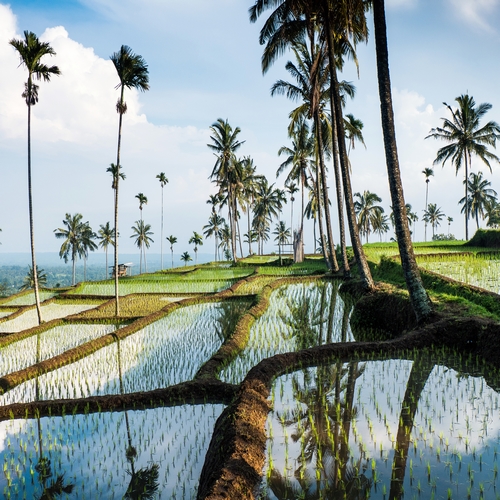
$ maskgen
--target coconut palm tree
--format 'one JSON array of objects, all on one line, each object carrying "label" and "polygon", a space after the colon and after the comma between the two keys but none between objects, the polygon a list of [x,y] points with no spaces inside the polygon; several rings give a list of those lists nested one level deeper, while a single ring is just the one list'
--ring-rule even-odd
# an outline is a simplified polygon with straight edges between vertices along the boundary
[{"label": "coconut palm tree", "polygon": [[380,203],[382,200],[379,196],[366,190],[361,194],[356,192],[353,197],[357,198],[354,204],[355,210],[358,217],[357,223],[361,234],[366,236],[366,241],[368,244],[368,236],[377,224],[377,218],[380,218],[380,214],[383,214],[384,210],[380,205],[376,205],[376,203]]},{"label": "coconut palm tree", "polygon": [[115,190],[118,184],[118,179],[126,180],[126,176],[121,169],[121,166],[119,170],[116,165],[112,162],[109,167],[105,171],[111,173],[112,177],[112,189]]},{"label": "coconut palm tree", "polygon": [[450,231],[451,222],[453,222],[453,218],[449,216],[447,217],[448,225],[448,235],[449,237]]},{"label": "coconut palm tree", "polygon": [[[135,197],[139,202],[140,216],[140,220],[143,221],[143,215],[142,211],[143,209],[143,205],[147,204],[148,200],[146,196],[141,192],[142,193],[138,193]],[[143,258],[144,250],[142,247],[140,250],[140,256],[141,268],[142,266],[142,262]]]},{"label": "coconut palm tree", "polygon": [[180,260],[183,261],[185,266],[187,265],[187,262],[192,261],[192,259],[188,252],[186,251],[181,255]]},{"label": "coconut palm tree", "polygon": [[306,121],[302,119],[293,130],[291,134],[292,144],[292,148],[284,146],[279,149],[278,156],[287,155],[286,160],[282,163],[277,171],[277,178],[285,169],[291,165],[291,169],[284,184],[293,181],[299,182],[301,189],[301,216],[300,229],[301,241],[303,245],[303,231],[304,213],[305,209],[304,204],[304,191],[308,181],[308,169],[314,162],[315,140],[310,131]]},{"label": "coconut palm tree", "polygon": [[261,254],[263,251],[263,242],[265,241],[266,231],[269,232],[269,227],[274,217],[278,217],[282,204],[282,200],[280,192],[277,188],[274,188],[274,184],[270,185],[265,178],[260,185],[257,194],[254,209],[254,216],[253,221],[254,230],[258,233],[261,250]]},{"label": "coconut palm tree", "polygon": [[[145,273],[147,271],[146,248],[149,248],[151,243],[155,241],[150,236],[154,234],[151,230],[151,225],[145,224],[143,220],[139,220],[134,224],[136,225],[131,227],[133,233],[129,238],[135,238],[134,242],[139,249],[144,252]],[[140,261],[140,273],[142,273],[142,258]]]},{"label": "coconut palm tree", "polygon": [[437,204],[429,203],[428,208],[424,213],[423,220],[428,223],[432,225],[433,238],[435,234],[435,230],[440,224],[440,222],[446,215],[442,212],[440,207],[437,207]]},{"label": "coconut palm tree", "polygon": [[479,216],[480,214],[483,220],[486,219],[487,207],[496,201],[497,192],[487,186],[491,186],[491,182],[483,178],[482,172],[475,173],[471,172],[467,181],[468,185],[467,190],[469,194],[467,199],[464,197],[459,200],[459,204],[462,205],[461,214],[468,210],[468,217],[475,217],[477,229],[479,229]]},{"label": "coconut palm tree", "polygon": [[215,240],[215,254],[214,258],[216,262],[218,259],[218,241],[221,237],[221,232],[223,227],[225,223],[225,219],[216,213],[212,212],[208,220],[208,224],[203,227],[203,233],[206,238],[214,236]]},{"label": "coconut palm tree", "polygon": [[203,244],[203,238],[199,233],[195,232],[193,232],[193,234],[190,238],[188,242],[189,244],[193,244],[194,245],[195,259],[195,264],[197,264],[197,258],[198,246],[202,246]]},{"label": "coconut palm tree", "polygon": [[351,149],[354,150],[355,148],[355,142],[358,141],[366,147],[362,131],[364,125],[362,121],[356,118],[351,114],[346,114],[344,118],[344,123],[346,138],[349,142],[348,155],[349,155]]},{"label": "coconut palm tree", "polygon": [[98,247],[94,241],[97,237],[96,233],[92,230],[88,221],[83,224],[82,230],[82,234],[81,238],[82,242],[82,257],[84,261],[84,281],[86,281],[86,274],[87,262],[89,251],[95,251]]},{"label": "coconut palm tree", "polygon": [[[469,171],[473,154],[483,161],[491,171],[490,161],[500,162],[499,158],[488,150],[488,146],[496,147],[496,140],[500,135],[500,127],[496,122],[490,121],[481,127],[480,121],[493,106],[488,103],[476,104],[472,96],[465,94],[454,99],[458,103],[458,107],[455,111],[448,103],[443,103],[451,113],[451,119],[443,118],[442,127],[432,128],[427,138],[431,137],[443,140],[450,143],[438,150],[434,164],[442,163],[443,167],[449,159],[458,173],[463,164],[465,168],[465,181],[469,178]],[[467,206],[465,210],[465,237],[468,241],[468,220],[470,211]],[[464,182],[466,205],[468,198],[468,183]]]},{"label": "coconut palm tree", "polygon": [[285,182],[285,191],[289,194],[290,198],[291,206],[291,228],[293,228],[293,204],[295,200],[294,195],[294,194],[298,192],[299,190],[296,183],[295,182],[291,182],[287,184]]},{"label": "coconut palm tree", "polygon": [[163,269],[163,240],[164,218],[164,186],[169,182],[164,172],[162,172],[156,176],[160,183],[162,191],[161,190],[162,195],[161,200],[161,269]]},{"label": "coconut palm tree", "polygon": [[72,264],[72,285],[75,285],[76,281],[76,261],[78,257],[82,257],[85,251],[83,242],[84,234],[86,230],[86,224],[82,220],[83,216],[79,212],[73,215],[66,213],[63,223],[65,227],[56,229],[54,231],[56,239],[64,239],[59,252],[59,256],[67,263],[69,258],[71,258]]},{"label": "coconut palm tree", "polygon": [[177,237],[171,235],[165,239],[170,243],[171,256],[172,260],[172,269],[174,266],[174,259],[173,246],[176,242],[177,244]]},{"label": "coconut palm tree", "polygon": [[[25,66],[28,71],[28,78],[24,85],[24,92],[21,94],[26,103],[28,108],[27,144],[28,150],[28,195],[29,215],[30,237],[32,268],[36,269],[35,243],[34,240],[34,225],[32,191],[31,137],[31,107],[35,105],[38,101],[38,93],[39,87],[33,80],[43,80],[48,83],[53,75],[60,75],[61,73],[57,66],[48,66],[41,62],[42,58],[47,55],[52,56],[55,52],[48,42],[41,42],[33,32],[28,31],[24,31],[24,40],[14,39],[9,40],[9,44],[17,50],[20,58],[20,65]],[[37,276],[35,272],[34,277],[34,287],[35,301],[39,325],[42,321],[41,310],[38,288]]]},{"label": "coconut palm tree", "polygon": [[241,181],[241,162],[236,161],[235,153],[245,141],[239,141],[237,137],[241,130],[238,126],[233,130],[227,119],[225,121],[219,118],[212,125],[210,129],[212,133],[210,137],[212,144],[206,144],[214,153],[217,159],[211,174],[210,178],[215,180],[220,189],[227,191],[228,217],[231,233],[231,248],[233,259],[236,262],[236,227],[237,209],[236,205],[235,186]]},{"label": "coconut palm tree", "polygon": [[108,248],[111,244],[113,247],[115,239],[114,230],[110,225],[109,221],[104,225],[101,224],[97,234],[98,238],[98,245],[105,250],[106,268],[106,275],[105,273],[106,278],[109,278],[108,255]]},{"label": "coconut palm tree", "polygon": [[[425,168],[422,172],[423,173],[425,177],[426,187],[425,210],[427,210],[428,204],[428,190],[431,176],[434,176],[434,172],[433,169],[429,168]],[[427,223],[425,223],[424,230],[424,241],[426,241],[426,235]]]},{"label": "coconut palm tree", "polygon": [[381,116],[388,176],[392,205],[395,217],[396,234],[403,271],[411,303],[418,322],[422,321],[431,314],[432,310],[430,300],[425,290],[416,261],[413,249],[406,211],[406,206],[401,179],[395,132],[388,55],[384,0],[373,0],[373,8],[377,69],[379,89]]},{"label": "coconut palm tree", "polygon": [[280,267],[282,264],[282,246],[289,242],[291,236],[291,232],[290,228],[287,228],[284,221],[279,221],[276,225],[275,230],[272,232],[275,236],[274,241],[276,241],[278,245],[279,251],[279,257]]},{"label": "coconut palm tree", "polygon": [[390,217],[385,214],[381,211],[376,211],[371,221],[372,227],[373,232],[379,234],[380,238],[380,242],[382,242],[382,235],[388,232],[390,227],[389,224]]},{"label": "coconut palm tree", "polygon": [[[35,279],[33,271],[33,267],[29,266],[27,275],[25,277],[22,285],[18,290],[22,291],[30,289],[34,289],[35,285]],[[47,276],[44,270],[37,267],[36,277],[36,281],[39,286],[42,287],[47,284]]]},{"label": "coconut palm tree", "polygon": [[143,91],[149,90],[149,80],[147,64],[142,56],[134,54],[131,48],[123,44],[119,51],[112,54],[110,58],[114,65],[118,75],[119,82],[115,89],[120,89],[120,96],[116,105],[116,109],[119,115],[116,172],[113,177],[115,209],[114,220],[115,243],[114,248],[114,265],[115,287],[115,315],[119,317],[119,292],[118,269],[118,239],[119,235],[118,224],[119,179],[121,178],[120,172],[121,166],[120,158],[123,116],[127,110],[127,105],[124,99],[124,92],[125,88]]}]

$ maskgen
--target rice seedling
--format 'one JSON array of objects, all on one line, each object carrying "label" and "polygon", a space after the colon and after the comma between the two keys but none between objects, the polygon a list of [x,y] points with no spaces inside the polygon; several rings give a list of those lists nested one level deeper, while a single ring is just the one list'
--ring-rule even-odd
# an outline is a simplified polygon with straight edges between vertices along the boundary
[{"label": "rice seedling", "polygon": [[247,345],[237,358],[221,372],[220,378],[226,382],[239,383],[250,369],[263,359],[281,353],[298,350],[328,342],[351,341],[353,339],[344,310],[344,303],[337,292],[339,283],[333,282],[319,282],[317,283],[301,283],[284,286],[272,292],[267,310],[251,326],[249,339]]},{"label": "rice seedling", "polygon": [[[498,474],[497,448],[500,442],[500,423],[498,416],[500,397],[494,388],[499,386],[499,378],[489,379],[490,385],[479,375],[464,375],[452,367],[463,366],[458,356],[434,353],[430,356],[410,355],[409,359],[390,359],[386,361],[354,361],[310,368],[279,377],[275,382],[275,398],[267,425],[274,428],[272,458],[267,458],[263,491],[271,497],[279,491],[288,491],[288,498],[312,495],[325,500],[343,492],[356,492],[356,498],[421,498],[487,498],[488,491],[493,493]],[[452,409],[436,418],[442,402],[435,394],[444,394]],[[443,436],[448,436],[449,447],[436,447],[435,443],[444,441]],[[494,414],[498,417],[485,420],[484,416]],[[458,407],[459,419],[457,423],[455,412]],[[285,464],[295,463],[290,470]],[[459,432],[468,439],[459,439]],[[470,373],[479,371],[476,365]],[[285,463],[285,448],[289,457]],[[338,474],[327,474],[336,469]],[[448,431],[453,422],[453,432]]]},{"label": "rice seedling", "polygon": [[[77,314],[83,311],[94,308],[96,305],[95,303],[83,304],[66,304],[62,305],[52,302],[42,306],[42,313],[45,322],[55,319],[62,318],[70,315]],[[20,315],[12,319],[0,323],[0,332],[8,332],[10,333],[23,331],[38,325],[38,317],[35,309],[29,309]]]},{"label": "rice seedling", "polygon": [[12,372],[20,370],[39,362],[52,357],[78,345],[116,330],[116,326],[112,324],[97,325],[83,324],[65,324],[53,328],[0,348],[0,377]]},{"label": "rice seedling", "polygon": [[[22,292],[11,297],[1,302],[1,306],[13,306],[34,305],[35,301],[34,292],[28,291],[26,292]],[[50,299],[56,296],[60,292],[56,292],[51,290],[40,290],[40,301],[42,302]]]},{"label": "rice seedling", "polygon": [[105,413],[59,417],[47,417],[29,420],[13,420],[0,423],[0,463],[4,472],[0,475],[0,496],[7,499],[26,498],[40,498],[42,491],[42,475],[39,464],[50,463],[50,470],[54,478],[64,474],[64,483],[74,485],[70,498],[82,499],[95,498],[123,498],[135,474],[138,478],[141,470],[156,484],[158,497],[195,499],[199,476],[215,420],[223,409],[222,405],[183,406],[136,411]]},{"label": "rice seedling", "polygon": [[40,400],[71,399],[97,395],[114,394],[153,390],[160,387],[165,387],[192,379],[202,363],[208,360],[223,342],[226,333],[226,318],[238,304],[232,301],[225,303],[203,303],[178,309],[122,340],[107,346],[84,358],[21,384],[0,397],[0,404],[34,401],[37,393]]}]

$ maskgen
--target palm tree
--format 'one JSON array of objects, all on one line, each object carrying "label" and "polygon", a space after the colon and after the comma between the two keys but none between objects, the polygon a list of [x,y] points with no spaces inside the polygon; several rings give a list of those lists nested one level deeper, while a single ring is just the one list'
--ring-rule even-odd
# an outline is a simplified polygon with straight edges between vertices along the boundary
[{"label": "palm tree", "polygon": [[448,225],[448,237],[450,233],[450,226],[452,221],[453,223],[453,218],[449,216],[447,217]]},{"label": "palm tree", "polygon": [[225,189],[227,193],[228,217],[231,233],[231,248],[233,260],[236,261],[236,219],[237,215],[236,198],[234,191],[234,187],[240,182],[241,176],[241,162],[236,161],[235,153],[245,141],[238,141],[237,137],[241,130],[238,126],[234,130],[228,122],[219,118],[210,126],[212,144],[206,144],[214,153],[217,159],[212,172],[210,178],[215,180],[220,189]]},{"label": "palm tree", "polygon": [[127,110],[127,106],[124,100],[124,91],[125,87],[129,89],[135,88],[141,91],[149,90],[149,81],[147,64],[143,58],[139,55],[134,54],[128,46],[122,45],[119,51],[112,54],[110,58],[116,68],[119,79],[119,84],[115,87],[120,90],[120,96],[116,105],[116,109],[119,115],[116,172],[113,177],[115,209],[114,220],[115,243],[114,248],[114,265],[115,287],[115,315],[119,317],[119,292],[118,269],[118,239],[119,235],[118,226],[118,206],[119,184],[121,164],[120,160],[122,127],[123,117]]},{"label": "palm tree", "polygon": [[371,221],[372,227],[373,232],[379,234],[380,238],[380,242],[382,242],[382,235],[388,232],[390,227],[389,222],[390,218],[385,214],[381,211],[376,211],[373,215],[373,217]]},{"label": "palm tree", "polygon": [[[140,250],[144,252],[145,272],[147,271],[146,248],[149,248],[151,243],[155,241],[150,236],[154,234],[151,230],[151,225],[143,223],[143,220],[139,220],[134,224],[136,225],[131,227],[133,233],[129,238],[135,238],[135,244]],[[142,258],[140,261],[140,273],[142,273]]]},{"label": "palm tree", "polygon": [[[141,192],[136,195],[135,198],[137,198],[139,202],[140,216],[140,220],[143,221],[143,213],[142,215],[143,205],[148,204],[148,200],[146,196]],[[140,251],[140,265],[142,268],[142,263],[144,251],[144,250],[141,246]]]},{"label": "palm tree", "polygon": [[275,229],[272,233],[277,237],[273,240],[277,242],[279,250],[279,257],[280,267],[282,264],[282,246],[288,243],[291,236],[290,228],[287,228],[284,221],[279,221],[276,225]]},{"label": "palm tree", "polygon": [[287,158],[280,166],[277,172],[277,178],[288,166],[292,167],[290,172],[285,182],[286,183],[293,180],[299,182],[301,187],[301,212],[300,235],[301,244],[303,245],[303,231],[304,213],[305,209],[304,204],[304,189],[307,185],[308,177],[308,168],[313,163],[315,144],[314,138],[310,133],[306,120],[301,120],[293,130],[291,134],[292,144],[292,148],[284,146],[279,149],[278,154],[280,156],[286,154]]},{"label": "palm tree", "polygon": [[[427,210],[428,204],[428,189],[430,181],[430,177],[435,175],[433,169],[429,168],[426,168],[421,172],[425,175],[426,189],[425,210]],[[426,235],[427,223],[425,223],[424,230],[424,241],[426,241]]]},{"label": "palm tree", "polygon": [[219,215],[215,212],[212,212],[208,220],[208,224],[203,227],[203,233],[206,238],[213,236],[215,237],[215,261],[219,260],[218,259],[218,241],[221,236],[221,232],[223,227],[225,223],[225,219]]},{"label": "palm tree", "polygon": [[[34,289],[35,285],[35,277],[33,271],[33,267],[29,266],[28,272],[23,281],[23,283],[19,290],[22,291],[30,289]],[[43,269],[40,269],[37,267],[36,277],[36,281],[38,285],[42,287],[46,284],[47,280],[47,276]]]},{"label": "palm tree", "polygon": [[423,220],[427,223],[431,224],[433,232],[433,238],[434,236],[436,227],[440,225],[440,221],[446,216],[441,210],[441,208],[437,208],[437,204],[429,203],[428,208],[424,213]]},{"label": "palm tree", "polygon": [[267,179],[264,179],[260,185],[257,194],[254,209],[254,221],[253,225],[259,236],[260,249],[262,254],[263,248],[263,242],[265,241],[266,229],[268,230],[273,217],[278,217],[282,204],[280,193],[278,189],[274,188],[274,184],[269,185]]},{"label": "palm tree", "polygon": [[98,243],[100,247],[104,249],[105,253],[106,263],[106,275],[105,273],[106,278],[109,278],[108,255],[108,249],[109,245],[113,246],[115,240],[114,229],[110,225],[109,221],[104,225],[101,224],[97,234],[99,239]]},{"label": "palm tree", "polygon": [[[451,119],[443,118],[443,127],[433,128],[426,138],[433,137],[450,143],[438,150],[434,164],[442,163],[443,167],[448,159],[455,167],[457,175],[463,163],[465,167],[465,181],[469,178],[469,169],[471,165],[472,153],[478,157],[491,169],[490,160],[500,162],[497,156],[488,151],[487,146],[496,146],[496,141],[500,133],[500,126],[492,120],[480,127],[480,122],[486,113],[491,109],[492,105],[488,103],[482,103],[477,106],[472,96],[465,94],[454,99],[458,104],[458,109],[454,110],[447,103],[443,103],[451,113]],[[468,221],[470,209],[466,206],[465,211],[465,237],[468,241]],[[468,199],[468,183],[464,182],[466,204]]]},{"label": "palm tree", "polygon": [[382,201],[380,197],[374,193],[366,190],[361,194],[355,192],[354,197],[358,199],[354,203],[355,210],[358,217],[357,223],[361,234],[366,236],[366,242],[368,243],[369,234],[377,223],[377,218],[380,218],[380,215],[383,214],[384,210],[381,206],[376,204]]},{"label": "palm tree", "polygon": [[412,306],[418,323],[431,314],[432,310],[430,300],[425,290],[415,258],[406,212],[406,206],[401,179],[395,132],[389,67],[384,0],[373,0],[373,9],[377,67],[382,125],[388,177],[393,210],[395,217],[395,227],[402,267]]},{"label": "palm tree", "polygon": [[190,244],[194,244],[195,260],[195,264],[197,264],[197,258],[198,246],[202,246],[203,244],[203,240],[202,236],[198,233],[197,232],[193,232],[193,234],[189,240],[188,243]]},{"label": "palm tree", "polygon": [[467,181],[468,185],[467,190],[469,194],[467,199],[464,197],[459,200],[459,204],[462,205],[461,214],[468,210],[468,217],[475,217],[477,229],[479,229],[479,216],[480,214],[483,220],[486,218],[487,207],[496,201],[497,192],[487,186],[491,186],[492,183],[483,178],[482,172],[478,172],[478,174],[471,172]]},{"label": "palm tree", "polygon": [[121,166],[119,170],[116,165],[112,162],[109,167],[105,171],[111,173],[112,177],[112,186],[111,186],[113,190],[117,190],[116,189],[118,182],[118,178],[124,180],[126,179],[126,175],[122,172],[121,168]]},{"label": "palm tree", "polygon": [[362,121],[356,118],[351,114],[346,114],[344,120],[345,134],[347,139],[349,143],[348,153],[349,155],[351,149],[355,150],[355,141],[359,141],[366,148],[362,131],[364,125]]},{"label": "palm tree", "polygon": [[59,239],[64,239],[59,252],[59,256],[67,263],[69,258],[71,258],[72,264],[72,285],[75,285],[76,281],[76,263],[77,257],[82,257],[85,252],[83,241],[87,223],[82,222],[83,215],[79,213],[73,215],[66,213],[65,218],[63,221],[65,228],[54,229],[55,237]]},{"label": "palm tree", "polygon": [[82,228],[82,233],[81,237],[82,243],[82,256],[84,260],[84,281],[86,281],[86,267],[88,255],[89,251],[95,251],[98,247],[94,241],[97,237],[96,233],[94,233],[87,220],[84,224]]},{"label": "palm tree", "polygon": [[192,261],[192,259],[188,252],[186,251],[181,255],[180,260],[182,261],[186,264],[184,264],[186,267],[187,263],[187,262]]},{"label": "palm tree", "polygon": [[219,244],[219,247],[223,249],[226,260],[231,260],[232,256],[230,251],[231,237],[231,232],[228,224],[224,222],[224,224],[221,231],[221,240]]},{"label": "palm tree", "polygon": [[171,256],[172,260],[172,269],[174,266],[174,259],[173,246],[176,242],[177,244],[177,237],[171,235],[165,239],[170,243]]},{"label": "palm tree", "polygon": [[295,193],[299,191],[299,189],[296,184],[295,182],[290,182],[289,184],[285,184],[285,188],[286,192],[290,195],[291,209],[291,228],[293,228],[293,204],[295,200],[294,195]]},{"label": "palm tree", "polygon": [[[25,66],[28,71],[28,78],[24,85],[25,89],[22,95],[28,107],[28,125],[27,129],[28,163],[28,195],[30,236],[32,267],[33,269],[37,269],[36,262],[34,236],[34,225],[32,191],[31,156],[31,107],[35,105],[38,101],[38,92],[39,86],[34,83],[34,80],[43,80],[48,83],[53,75],[60,75],[61,73],[57,66],[47,66],[40,61],[45,55],[55,55],[55,51],[50,46],[48,42],[40,42],[37,36],[32,32],[24,31],[24,40],[14,39],[10,39],[9,44],[15,48],[19,54],[21,65]],[[34,277],[34,287],[35,301],[39,325],[42,321],[37,276],[35,272]]]},{"label": "palm tree", "polygon": [[164,172],[162,172],[156,176],[160,183],[162,191],[161,190],[162,195],[161,200],[161,269],[163,269],[163,240],[164,218],[164,186],[169,182],[167,177],[166,179],[166,177]]}]

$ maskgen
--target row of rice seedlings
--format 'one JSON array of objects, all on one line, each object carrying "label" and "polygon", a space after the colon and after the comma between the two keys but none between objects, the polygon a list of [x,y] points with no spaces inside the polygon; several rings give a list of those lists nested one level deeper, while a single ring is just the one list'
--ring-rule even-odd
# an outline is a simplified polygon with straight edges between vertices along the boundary
[{"label": "row of rice seedlings", "polygon": [[148,479],[156,488],[155,498],[184,499],[195,499],[199,477],[215,420],[222,411],[223,405],[206,405],[196,406],[188,405],[139,411],[88,414],[26,420],[13,420],[0,423],[0,465],[3,471],[0,475],[0,497],[11,500],[42,497],[44,480],[38,464],[49,464],[52,477],[44,482],[46,487],[59,476],[63,476],[63,485],[73,485],[73,491],[68,497],[73,499],[102,499],[141,498],[142,491],[126,495],[129,486],[140,479]]},{"label": "row of rice seedlings", "polygon": [[239,262],[247,264],[255,264],[253,265],[265,264],[278,261],[279,257],[280,256],[274,255],[264,255],[260,256],[258,255],[254,255],[252,256],[246,257],[240,260]]},{"label": "row of rice seedlings", "polygon": [[9,316],[14,313],[18,311],[18,308],[4,308],[0,309],[0,318],[4,318]]},{"label": "row of rice seedlings", "polygon": [[39,362],[55,356],[67,350],[104,335],[112,332],[116,330],[116,325],[110,324],[98,324],[94,325],[86,324],[64,324],[34,335],[6,346],[0,349],[0,377],[5,375],[28,367]]},{"label": "row of rice seedlings", "polygon": [[[7,306],[11,306],[16,305],[16,306],[31,305],[35,305],[35,297],[33,291],[27,291],[15,295],[15,296],[4,301],[0,304]],[[56,292],[52,290],[39,290],[40,301],[42,302],[56,296],[60,292]]]},{"label": "row of rice seedlings", "polygon": [[192,379],[203,362],[207,361],[220,346],[224,338],[222,330],[223,316],[233,304],[203,303],[178,309],[117,343],[109,345],[84,358],[21,384],[0,397],[0,404],[35,401],[37,395],[40,400],[71,399],[100,395],[127,393],[151,390],[172,385]]},{"label": "row of rice seedlings", "polygon": [[463,257],[459,260],[453,261],[426,260],[428,261],[419,262],[420,266],[426,269],[451,278],[458,281],[483,288],[499,294],[500,288],[500,282],[499,278],[500,268],[500,261],[478,259],[472,256],[469,257]]},{"label": "row of rice seedlings", "polygon": [[[119,291],[121,295],[126,295],[134,293],[178,293],[182,294],[201,293],[215,293],[230,287],[236,281],[223,279],[221,280],[212,280],[186,281],[172,280],[163,281],[159,280],[155,281],[142,281],[128,280],[120,282]],[[86,282],[70,292],[70,294],[87,295],[110,296],[114,296],[114,283],[109,281],[105,282]]]},{"label": "row of rice seedlings", "polygon": [[263,266],[258,268],[258,273],[263,275],[280,276],[305,275],[311,274],[319,271],[326,272],[326,267],[322,261],[313,262],[315,261],[306,261],[300,264],[296,264],[289,266]]},{"label": "row of rice seedlings", "polygon": [[[331,498],[334,490],[338,496],[350,489],[356,498],[386,499],[391,498],[496,498],[498,485],[498,452],[500,445],[500,396],[482,377],[464,376],[446,365],[447,359],[435,360],[439,363],[417,356],[415,362],[400,359],[396,360],[340,363],[303,370],[280,377],[275,381],[272,391],[273,410],[267,422],[268,442],[268,455],[262,490],[262,498]],[[453,366],[457,361],[448,359]],[[498,377],[493,383],[498,387]]]},{"label": "row of rice seedlings", "polygon": [[260,293],[265,286],[271,283],[277,279],[275,276],[256,276],[249,280],[244,282],[239,285],[235,293],[238,295],[251,295]]},{"label": "row of rice seedlings", "polygon": [[253,324],[250,329],[249,339],[245,348],[232,363],[227,366],[220,374],[221,380],[232,383],[240,383],[250,369],[263,359],[277,354],[311,347],[329,342],[350,341],[354,340],[347,319],[344,315],[344,303],[337,292],[339,282],[316,282],[287,285],[276,290],[270,296],[268,309]]},{"label": "row of rice seedlings", "polygon": [[[54,302],[48,304],[42,305],[42,317],[45,322],[75,314],[96,307],[96,303],[78,304],[66,304],[62,305]],[[38,325],[38,318],[36,309],[33,308],[28,310],[14,318],[0,323],[0,332],[6,332],[11,333],[23,331]]]},{"label": "row of rice seedlings", "polygon": [[240,279],[251,275],[255,272],[253,267],[235,267],[226,269],[216,268],[197,268],[194,272],[186,274],[183,278],[185,280],[209,280],[232,279]]}]

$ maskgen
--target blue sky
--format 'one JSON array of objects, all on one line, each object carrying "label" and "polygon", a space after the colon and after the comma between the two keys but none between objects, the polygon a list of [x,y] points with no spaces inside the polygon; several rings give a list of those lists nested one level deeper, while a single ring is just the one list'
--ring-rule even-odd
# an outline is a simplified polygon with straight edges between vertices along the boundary
[{"label": "blue sky", "polygon": [[[140,215],[135,195],[142,191],[149,199],[143,215],[155,232],[152,252],[159,252],[161,188],[155,176],[163,170],[171,182],[165,187],[165,234],[178,236],[177,252],[190,250],[187,240],[194,230],[200,233],[209,216],[208,195],[216,191],[207,179],[215,160],[206,146],[210,134],[208,128],[219,116],[242,128],[241,139],[246,141],[240,152],[253,157],[260,171],[273,180],[280,162],[277,150],[288,143],[286,129],[293,104],[282,97],[271,98],[268,91],[276,79],[287,77],[284,66],[288,58],[283,56],[264,77],[260,71],[259,25],[249,24],[247,11],[252,2],[240,0],[190,0],[185,2],[149,0],[21,1],[0,4],[0,128],[0,242],[0,252],[29,252],[26,171],[26,107],[21,97],[25,75],[7,41],[28,29],[50,42],[58,54],[47,62],[59,65],[63,74],[48,84],[41,84],[39,104],[33,110],[33,160],[36,245],[39,252],[58,251],[60,244],[52,234],[67,213],[81,212],[95,229],[112,218],[112,193],[107,166],[116,159],[116,77],[108,57],[126,43],[149,64],[151,91],[144,93],[131,92],[125,95],[129,106],[124,125],[122,164],[127,177],[120,194],[121,250],[134,252],[130,228]],[[498,66],[500,0],[387,0],[389,51],[399,153],[406,198],[421,217],[425,201],[425,180],[421,170],[431,166],[440,143],[423,137],[447,115],[443,101],[453,105],[455,97],[468,91],[478,103],[488,101],[494,106],[487,118],[500,121],[499,75]],[[390,205],[381,132],[373,41],[359,47],[360,77],[351,63],[342,76],[357,86],[357,96],[345,108],[364,122],[365,149],[360,145],[351,153],[354,191],[370,190],[380,195],[387,213]],[[435,167],[428,198],[454,219],[450,231],[460,238],[465,234],[457,201],[463,194],[461,179],[449,165]],[[493,174],[473,159],[473,171],[481,170],[500,193],[500,165],[493,165]],[[416,226],[416,239],[423,240],[423,222]],[[312,224],[308,230],[307,251],[312,251]],[[213,243],[208,241],[201,251],[210,251]],[[447,232],[447,224],[443,222],[438,232]],[[289,205],[284,209],[289,222]]]}]

